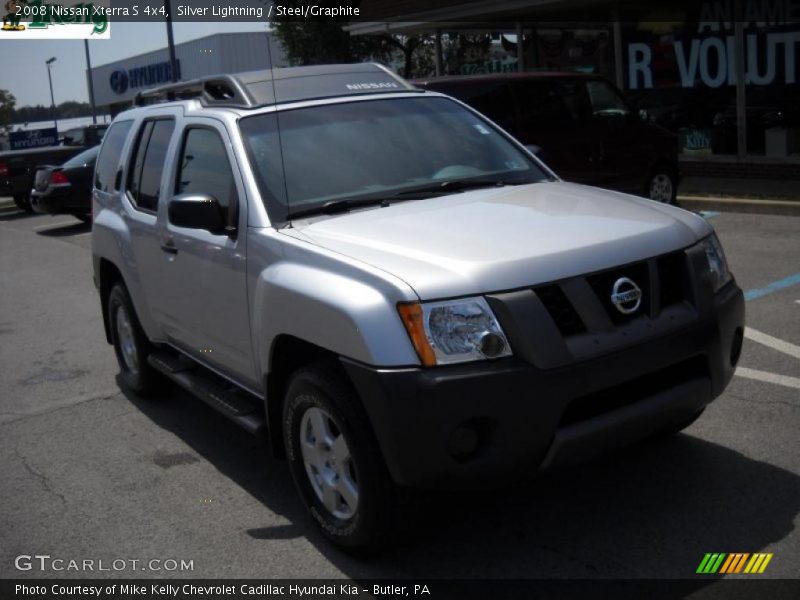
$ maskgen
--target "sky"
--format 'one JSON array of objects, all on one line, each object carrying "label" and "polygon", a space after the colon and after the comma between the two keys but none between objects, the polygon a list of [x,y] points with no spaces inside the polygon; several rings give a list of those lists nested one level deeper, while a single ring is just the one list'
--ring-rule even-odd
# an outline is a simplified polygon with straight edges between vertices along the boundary
[{"label": "sky", "polygon": [[[9,90],[16,98],[17,107],[40,104],[50,106],[50,100],[46,61],[51,57],[58,58],[52,66],[53,91],[56,104],[70,100],[89,102],[85,72],[86,62],[83,40],[18,40],[14,41],[4,40],[0,42],[0,54],[3,58],[3,66],[0,70],[0,89]],[[112,27],[110,39],[89,41],[89,52],[93,67],[161,48],[167,46],[166,24],[115,22]],[[173,25],[175,44],[218,33],[265,31],[267,25],[263,22],[180,22]]]}]

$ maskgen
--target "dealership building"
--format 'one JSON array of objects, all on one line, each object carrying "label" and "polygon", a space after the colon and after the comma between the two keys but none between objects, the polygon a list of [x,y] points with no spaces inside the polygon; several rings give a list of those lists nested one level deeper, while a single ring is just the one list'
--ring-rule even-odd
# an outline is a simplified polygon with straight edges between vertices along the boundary
[{"label": "dealership building", "polygon": [[[279,41],[267,32],[217,34],[175,45],[177,79],[189,80],[203,76],[224,73],[231,73],[269,68],[271,64],[277,67],[287,66],[288,62]],[[101,111],[108,111],[113,115],[129,107],[138,92],[172,81],[172,69],[168,49],[164,48],[93,68],[86,76],[91,77],[96,104]]]},{"label": "dealership building", "polygon": [[[706,174],[800,178],[800,0],[673,0],[669,2],[636,2],[601,0],[501,0],[491,1],[370,0],[364,3],[360,20],[346,27],[351,35],[428,33],[435,36],[435,69],[440,76],[516,71],[573,70],[604,75],[615,82],[637,109],[643,109],[648,118],[678,134],[684,173],[701,164]],[[479,47],[474,40],[490,32],[495,42]]]}]

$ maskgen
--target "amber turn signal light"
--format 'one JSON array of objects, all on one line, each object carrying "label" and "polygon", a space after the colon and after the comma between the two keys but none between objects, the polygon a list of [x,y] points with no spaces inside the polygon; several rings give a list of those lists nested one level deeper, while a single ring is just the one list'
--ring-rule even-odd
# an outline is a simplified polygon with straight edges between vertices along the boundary
[{"label": "amber turn signal light", "polygon": [[420,303],[399,303],[397,306],[399,314],[423,366],[430,367],[436,365],[436,359],[435,354],[427,339],[424,326],[424,313]]}]

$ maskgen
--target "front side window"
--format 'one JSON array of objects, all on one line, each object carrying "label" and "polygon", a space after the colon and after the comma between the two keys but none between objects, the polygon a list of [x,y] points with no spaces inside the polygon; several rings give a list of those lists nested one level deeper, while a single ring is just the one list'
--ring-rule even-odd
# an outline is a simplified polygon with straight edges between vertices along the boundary
[{"label": "front side window", "polygon": [[627,104],[613,87],[608,82],[600,80],[589,80],[587,84],[588,93],[592,107],[592,111],[593,115],[603,117],[626,117],[630,114],[630,110]]},{"label": "front side window", "polygon": [[447,183],[483,180],[506,184],[531,183],[547,179],[548,175],[529,157],[486,121],[453,101],[442,97],[416,97],[323,105],[252,116],[241,120],[240,125],[271,220],[279,221],[299,210],[306,212],[336,201],[396,198],[398,194]]},{"label": "front side window", "polygon": [[213,196],[225,212],[236,203],[236,190],[233,174],[224,143],[218,132],[205,128],[191,128],[186,132],[180,159],[180,166],[175,190],[176,194],[191,193],[203,193]]},{"label": "front side window", "polygon": [[171,136],[174,129],[174,121],[170,119],[146,121],[142,126],[129,173],[128,184],[128,191],[132,201],[139,209],[156,212],[158,205],[160,188],[163,169]]}]

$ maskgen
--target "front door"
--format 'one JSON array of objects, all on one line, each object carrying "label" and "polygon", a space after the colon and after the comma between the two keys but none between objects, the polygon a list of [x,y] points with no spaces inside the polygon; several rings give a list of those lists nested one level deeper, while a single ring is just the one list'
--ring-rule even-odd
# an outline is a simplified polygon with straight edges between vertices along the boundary
[{"label": "front door", "polygon": [[173,325],[167,333],[171,342],[195,358],[243,383],[256,387],[247,298],[246,264],[247,204],[243,185],[228,135],[223,125],[214,119],[193,118],[184,120],[176,155],[166,184],[169,188],[167,197],[188,193],[210,194],[220,203],[230,231],[220,235],[208,231],[175,226],[169,222],[168,200],[159,209],[159,239],[162,255],[160,284],[164,287],[162,310]]},{"label": "front door", "polygon": [[585,82],[591,109],[591,130],[602,145],[603,151],[597,163],[598,172],[603,174],[605,180],[598,182],[601,186],[628,192],[640,194],[644,191],[644,184],[655,153],[654,140],[645,123],[640,120],[621,96],[614,86],[602,79],[590,79]]}]

